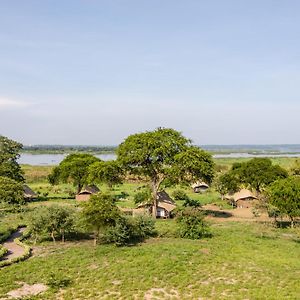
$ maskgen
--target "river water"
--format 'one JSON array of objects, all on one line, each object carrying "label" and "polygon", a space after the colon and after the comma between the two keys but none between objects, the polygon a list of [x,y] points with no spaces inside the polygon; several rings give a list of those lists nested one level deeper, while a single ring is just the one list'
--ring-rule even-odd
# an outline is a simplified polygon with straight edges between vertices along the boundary
[{"label": "river water", "polygon": [[[23,153],[20,158],[18,162],[21,164],[35,165],[39,166],[48,165],[57,165],[64,159],[67,154],[33,154]],[[259,155],[244,153],[230,153],[226,154],[216,154],[212,156],[215,158],[243,158],[266,157],[300,157],[300,154],[286,154],[282,153],[278,154],[259,154]],[[108,154],[104,154],[94,155],[104,161],[112,160],[116,159],[116,155],[112,153]]]}]

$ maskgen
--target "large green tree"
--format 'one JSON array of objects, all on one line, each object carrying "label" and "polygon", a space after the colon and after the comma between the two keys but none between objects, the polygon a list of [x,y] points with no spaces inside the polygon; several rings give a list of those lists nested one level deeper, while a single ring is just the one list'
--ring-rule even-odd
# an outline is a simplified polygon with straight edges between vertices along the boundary
[{"label": "large green tree", "polygon": [[286,170],[282,168],[278,165],[273,165],[271,160],[267,158],[254,158],[246,162],[240,163],[236,163],[233,165],[231,170],[221,176],[218,181],[218,188],[221,193],[226,192],[234,192],[243,186],[247,187],[254,190],[258,193],[261,193],[265,188],[278,179],[287,178],[288,174]]},{"label": "large green tree", "polygon": [[169,180],[176,182],[190,183],[196,180],[203,179],[210,183],[213,177],[214,164],[211,155],[200,149],[191,145],[191,141],[183,136],[181,133],[172,129],[163,128],[159,128],[155,130],[131,135],[124,140],[117,149],[118,160],[126,170],[133,174],[144,176],[148,180],[152,193],[152,213],[155,218],[157,207],[157,194],[162,184]]},{"label": "large green tree", "polygon": [[20,156],[20,152],[23,146],[19,143],[8,138],[3,136],[0,136],[0,176],[2,176],[10,178],[18,182],[20,182],[24,181],[23,174],[23,173],[20,166],[17,161]]},{"label": "large green tree", "polygon": [[291,220],[292,227],[293,227],[295,218],[300,216],[300,178],[296,177],[288,177],[290,178],[283,179],[276,181],[272,184],[268,190],[269,203],[277,208],[281,214],[287,215]]},{"label": "large green tree", "polygon": [[88,202],[82,202],[81,207],[82,207],[81,212],[81,218],[83,222],[87,228],[92,230],[94,234],[94,245],[96,245],[100,232],[110,226],[114,226],[117,220],[120,216],[121,212],[118,208],[111,194],[101,193],[101,192],[95,195],[92,195]]},{"label": "large green tree", "polygon": [[1,203],[5,205],[19,205],[24,204],[24,196],[23,187],[22,183],[16,181],[8,177],[0,176],[0,203]]},{"label": "large green tree", "polygon": [[71,154],[66,157],[58,166],[54,168],[48,178],[51,184],[56,184],[59,182],[72,182],[77,188],[77,192],[80,192],[84,185],[88,183],[88,170],[89,166],[96,162],[101,160],[90,154],[78,153],[74,153],[76,154]]},{"label": "large green tree", "polygon": [[89,173],[89,181],[92,182],[104,183],[108,185],[111,189],[114,185],[121,184],[123,179],[124,173],[123,169],[119,165],[118,161],[99,161],[91,164],[88,171]]}]

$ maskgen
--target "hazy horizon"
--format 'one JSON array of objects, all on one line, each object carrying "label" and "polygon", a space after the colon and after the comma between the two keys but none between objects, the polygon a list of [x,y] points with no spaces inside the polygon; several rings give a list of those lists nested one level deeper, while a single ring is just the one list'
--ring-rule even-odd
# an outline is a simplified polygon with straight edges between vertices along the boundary
[{"label": "hazy horizon", "polygon": [[283,2],[270,0],[241,2],[237,0],[188,1],[104,0],[99,1],[14,0],[0,2],[0,133],[25,144],[96,145],[118,145],[130,134],[162,127],[174,128],[193,140],[196,145],[254,145],[295,144],[300,143],[298,131],[300,127],[300,69],[299,50],[300,20],[298,16],[300,2],[289,0]]}]

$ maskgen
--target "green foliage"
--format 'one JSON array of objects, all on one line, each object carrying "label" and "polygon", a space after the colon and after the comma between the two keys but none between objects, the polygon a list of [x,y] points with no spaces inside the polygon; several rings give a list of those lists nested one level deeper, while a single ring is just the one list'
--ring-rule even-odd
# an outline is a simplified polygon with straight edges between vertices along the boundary
[{"label": "green foliage", "polygon": [[233,169],[232,170],[222,175],[216,180],[216,185],[215,183],[216,189],[221,195],[224,195],[228,193],[233,193],[238,191],[239,190],[240,182],[240,178],[238,173]]},{"label": "green foliage", "polygon": [[292,165],[291,171],[292,175],[299,176],[300,174],[300,159],[296,159],[293,166]]},{"label": "green foliage", "polygon": [[36,241],[44,236],[51,236],[52,240],[55,242],[58,237],[61,237],[62,241],[66,240],[65,239],[65,234],[69,233],[74,231],[75,217],[75,210],[70,207],[58,205],[53,205],[49,206],[41,206],[35,209],[31,215],[29,219],[29,224],[30,230]]},{"label": "green foliage", "polygon": [[182,210],[177,213],[177,217],[176,219],[179,224],[179,236],[183,238],[194,239],[199,239],[201,238],[210,236],[209,227],[207,223],[204,219],[204,215],[203,212],[196,208],[192,208],[190,207]]},{"label": "green foliage", "polygon": [[269,185],[276,180],[282,178],[286,178],[288,175],[287,171],[277,165],[272,165],[272,160],[265,158],[254,158],[245,164],[241,164],[240,168],[242,181],[247,184],[252,188],[259,192],[264,188]]},{"label": "green foliage", "polygon": [[300,178],[296,177],[290,177],[288,178],[279,180],[273,183],[270,187],[268,191],[269,203],[277,208],[281,214],[287,215],[291,220],[293,225],[294,218],[300,217]]},{"label": "green foliage", "polygon": [[123,180],[124,175],[124,171],[123,170],[118,162],[119,161],[99,161],[91,164],[88,171],[89,173],[89,181],[93,183],[93,182],[104,183],[108,185],[111,189],[114,185],[121,184]]},{"label": "green foliage", "polygon": [[104,234],[103,240],[108,243],[113,243],[117,246],[123,246],[133,242],[140,242],[149,237],[155,235],[155,223],[153,219],[146,216],[142,216],[130,217],[121,217],[117,219],[115,226],[108,227]]},{"label": "green foliage", "polygon": [[84,185],[88,183],[88,172],[89,166],[96,162],[101,161],[94,156],[90,154],[78,153],[74,153],[76,154],[71,154],[66,157],[57,167],[53,168],[52,172],[48,177],[49,182],[52,184],[56,184],[59,182],[72,182],[77,188],[77,192],[80,192]]},{"label": "green foliage", "polygon": [[243,185],[255,190],[258,192],[262,192],[267,186],[278,179],[282,178],[286,178],[288,175],[287,171],[278,165],[272,165],[272,161],[267,158],[254,158],[248,161],[240,163],[234,163],[231,170],[220,177],[217,183],[217,188],[220,193],[223,194],[230,192],[236,192]]},{"label": "green foliage", "polygon": [[173,191],[172,194],[173,197],[175,201],[184,201],[189,199],[189,198],[185,191],[181,190],[182,189],[177,189]]},{"label": "green foliage", "polygon": [[188,198],[184,201],[183,206],[186,207],[201,207],[201,203],[198,200],[194,199]]},{"label": "green foliage", "polygon": [[148,188],[143,188],[143,189],[134,194],[134,200],[135,204],[146,203],[151,202],[151,190]]},{"label": "green foliage", "polygon": [[20,152],[23,146],[19,143],[9,139],[6,137],[0,135],[0,176],[3,177],[7,177],[12,179],[18,182],[24,182],[23,173],[20,166],[17,161],[20,156]]},{"label": "green foliage", "polygon": [[89,201],[84,202],[80,203],[82,208],[81,213],[82,222],[86,227],[94,232],[94,240],[96,245],[101,229],[103,230],[110,226],[115,226],[116,222],[120,217],[121,212],[116,205],[115,201],[112,195],[107,193],[99,193],[95,195],[92,195]]},{"label": "green foliage", "polygon": [[11,178],[7,177],[0,176],[0,203],[4,204],[5,205],[20,205],[25,203],[24,198],[23,186],[22,183],[20,183]]},{"label": "green foliage", "polygon": [[192,182],[201,178],[210,182],[213,176],[214,168],[214,164],[211,155],[198,148],[191,145],[191,142],[180,133],[172,129],[163,128],[159,128],[153,131],[135,134],[128,137],[119,147],[117,151],[118,159],[124,169],[133,174],[141,175],[148,179],[152,191],[153,213],[154,217],[156,214],[157,194],[162,184],[167,181],[182,182]]},{"label": "green foliage", "polygon": [[0,246],[0,259],[1,261],[2,257],[6,255],[8,251],[6,248],[1,245]]},{"label": "green foliage", "polygon": [[174,181],[178,183],[182,182],[188,184],[198,181],[200,179],[207,183],[211,183],[214,177],[215,165],[211,154],[195,146],[189,146],[183,151],[175,155],[174,160],[173,173],[174,177],[175,175]]}]

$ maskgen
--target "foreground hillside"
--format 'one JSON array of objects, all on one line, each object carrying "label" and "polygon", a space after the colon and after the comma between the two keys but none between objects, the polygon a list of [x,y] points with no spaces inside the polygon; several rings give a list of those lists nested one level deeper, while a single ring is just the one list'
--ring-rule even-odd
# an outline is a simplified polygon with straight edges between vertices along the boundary
[{"label": "foreground hillside", "polygon": [[[55,279],[58,283],[65,281],[65,287],[61,289],[51,288],[32,299],[171,299],[299,299],[300,295],[299,279],[300,275],[300,238],[299,229],[274,229],[268,225],[264,225],[257,223],[225,222],[212,224],[213,238],[196,241],[163,237],[148,240],[146,243],[131,247],[118,247],[107,245],[92,246],[92,241],[70,242],[63,244],[48,243],[35,247],[33,257],[28,260],[0,270],[0,299],[6,299],[6,293],[19,287],[21,282],[29,284],[42,283],[47,285]],[[165,226],[171,228],[176,226],[173,220],[158,221],[157,227],[162,236]]]}]

